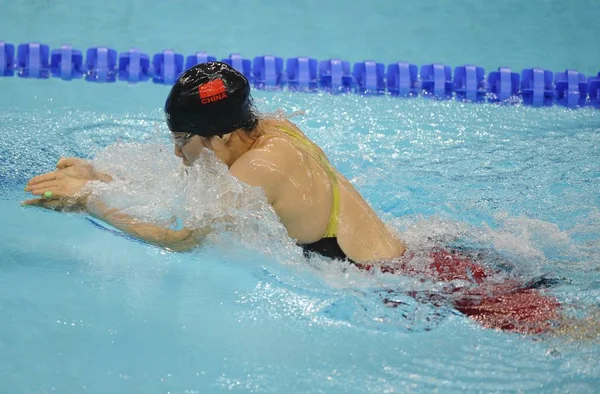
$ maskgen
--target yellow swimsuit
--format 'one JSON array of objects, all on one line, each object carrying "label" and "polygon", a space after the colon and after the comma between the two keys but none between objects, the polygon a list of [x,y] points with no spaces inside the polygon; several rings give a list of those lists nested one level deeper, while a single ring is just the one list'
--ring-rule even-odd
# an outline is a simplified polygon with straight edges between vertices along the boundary
[{"label": "yellow swimsuit", "polygon": [[332,207],[327,228],[323,238],[334,238],[337,236],[340,208],[340,195],[338,182],[336,174],[326,157],[319,152],[317,146],[301,134],[290,128],[282,126],[275,126],[302,146],[323,168],[327,173],[332,186]]}]

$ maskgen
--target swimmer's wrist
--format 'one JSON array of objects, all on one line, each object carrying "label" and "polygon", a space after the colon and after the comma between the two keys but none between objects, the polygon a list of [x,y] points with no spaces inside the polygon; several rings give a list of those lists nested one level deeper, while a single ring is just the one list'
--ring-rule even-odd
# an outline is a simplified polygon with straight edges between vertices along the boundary
[{"label": "swimmer's wrist", "polygon": [[89,202],[88,197],[89,199],[89,194],[87,194],[85,195],[79,196],[77,199],[77,205],[78,205],[87,211],[88,209]]},{"label": "swimmer's wrist", "polygon": [[89,198],[89,194],[87,194],[81,199],[82,206],[88,213],[95,216],[99,216],[98,213],[99,215],[101,209],[95,199],[91,199]]},{"label": "swimmer's wrist", "polygon": [[87,181],[85,185],[75,197],[76,201],[76,205],[80,206],[83,210],[89,211],[89,207],[91,203],[91,201],[90,197],[92,193],[92,189],[90,187],[90,182],[94,182],[92,181]]},{"label": "swimmer's wrist", "polygon": [[108,183],[112,182],[113,178],[109,175],[104,173],[93,170],[93,178],[88,181],[82,190],[81,194],[77,196],[77,204],[89,212],[89,207],[93,206],[89,198],[92,193],[92,191],[88,184],[91,182],[98,181],[104,183]]}]

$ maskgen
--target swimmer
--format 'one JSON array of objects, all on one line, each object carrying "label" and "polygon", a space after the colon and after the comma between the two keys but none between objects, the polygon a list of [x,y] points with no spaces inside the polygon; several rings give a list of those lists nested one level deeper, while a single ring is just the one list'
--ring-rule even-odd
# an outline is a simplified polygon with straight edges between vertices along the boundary
[{"label": "swimmer", "polygon": [[[183,74],[172,88],[165,105],[166,120],[174,145],[174,154],[182,159],[184,165],[190,166],[198,159],[204,149],[210,149],[229,169],[231,174],[242,182],[262,189],[287,232],[307,253],[314,252],[331,258],[344,259],[362,263],[395,259],[403,255],[407,247],[387,227],[349,181],[333,167],[322,150],[305,135],[298,127],[288,120],[260,116],[252,102],[248,80],[240,73],[225,63],[209,62],[194,66]],[[200,245],[212,228],[171,230],[147,223],[143,223],[99,201],[88,199],[84,189],[89,181],[100,180],[108,183],[111,177],[96,172],[88,162],[73,157],[59,160],[55,171],[32,178],[24,189],[41,198],[26,201],[24,205],[35,205],[48,208],[81,209],[123,231],[150,243],[176,251],[184,251]]]},{"label": "swimmer", "polygon": [[[174,145],[174,154],[190,167],[201,155],[204,149],[210,150],[228,167],[231,174],[245,184],[261,188],[289,235],[308,254],[315,253],[335,259],[347,260],[364,271],[372,271],[375,266],[382,272],[406,274],[425,274],[437,281],[459,281],[471,283],[466,288],[452,290],[451,301],[455,308],[487,327],[529,333],[539,333],[547,330],[558,316],[560,304],[538,290],[513,281],[499,283],[485,280],[495,274],[468,258],[445,251],[431,253],[432,263],[427,272],[414,272],[402,263],[410,260],[412,252],[406,253],[406,245],[392,233],[347,179],[334,168],[323,151],[289,120],[259,115],[251,100],[249,83],[243,75],[223,62],[209,62],[195,66],[184,73],[173,87],[165,103],[166,120]],[[89,198],[90,190],[86,187],[90,181],[111,182],[110,175],[97,172],[88,161],[78,158],[61,158],[54,171],[32,178],[27,184],[25,190],[38,197],[22,204],[62,210],[82,210],[132,236],[173,251],[186,251],[202,245],[213,227],[172,229],[141,221],[97,199]],[[387,300],[386,304],[394,308],[394,302]]]}]

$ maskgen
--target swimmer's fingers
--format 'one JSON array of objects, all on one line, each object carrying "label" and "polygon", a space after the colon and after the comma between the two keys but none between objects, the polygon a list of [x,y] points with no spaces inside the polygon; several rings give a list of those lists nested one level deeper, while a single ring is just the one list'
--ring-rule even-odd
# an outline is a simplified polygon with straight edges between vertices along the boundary
[{"label": "swimmer's fingers", "polygon": [[56,165],[57,170],[58,169],[64,169],[64,168],[88,163],[86,161],[80,158],[74,157],[61,157]]},{"label": "swimmer's fingers", "polygon": [[43,200],[39,198],[34,198],[36,199],[31,199],[21,202],[21,206],[39,206]]},{"label": "swimmer's fingers", "polygon": [[72,200],[75,201],[78,199],[66,193],[65,193],[63,188],[54,186],[56,187],[49,187],[31,190],[30,193],[36,196],[42,196],[43,199],[47,201],[59,200],[70,201]]},{"label": "swimmer's fingers", "polygon": [[64,191],[69,182],[65,178],[62,173],[51,173],[36,177],[35,182],[31,181],[24,190],[36,195],[40,195],[47,191],[50,191],[54,193],[59,192],[62,190]]},{"label": "swimmer's fingers", "polygon": [[26,186],[25,191],[30,191],[34,186],[39,185],[39,184],[44,182],[53,181],[57,179],[57,173],[55,172],[48,172],[50,173],[43,174],[30,179]]},{"label": "swimmer's fingers", "polygon": [[[49,200],[47,200],[40,198],[36,198],[34,199],[30,199],[22,202],[21,205],[24,206],[43,206],[48,204],[53,201]],[[55,203],[57,202],[59,201],[55,201]]]},{"label": "swimmer's fingers", "polygon": [[57,188],[61,187],[59,181],[55,180],[50,180],[38,183],[37,183],[27,187],[25,191],[31,192],[33,194],[38,194],[41,189],[42,191],[49,190],[53,188]]},{"label": "swimmer's fingers", "polygon": [[64,201],[58,200],[50,200],[38,198],[39,199],[32,199],[24,201],[20,204],[23,206],[32,206],[55,210],[60,210],[64,209],[67,205]]},{"label": "swimmer's fingers", "polygon": [[59,179],[49,181],[36,184],[28,188],[27,191],[34,195],[41,196],[48,200],[63,199],[72,202],[84,203],[90,191],[86,192],[84,189],[88,181],[69,178],[65,178],[58,176]]},{"label": "swimmer's fingers", "polygon": [[28,190],[27,191],[34,195],[42,195],[47,192],[52,192],[52,196],[56,198],[60,197],[63,194],[61,193],[62,189],[58,183],[54,181],[45,182],[37,185],[35,185]]},{"label": "swimmer's fingers", "polygon": [[30,199],[22,202],[20,206],[29,207],[39,207],[52,210],[59,211],[73,212],[85,210],[81,205],[71,199],[56,199],[36,198],[34,199]]},{"label": "swimmer's fingers", "polygon": [[[88,164],[85,160],[73,157],[68,158],[61,158],[56,166],[57,170],[43,174],[37,176],[30,179],[26,186],[25,191],[30,191],[31,188],[41,183],[55,180],[60,179],[64,179],[64,172],[60,171],[68,167],[76,166],[82,164]],[[73,174],[70,175],[73,176]]]}]

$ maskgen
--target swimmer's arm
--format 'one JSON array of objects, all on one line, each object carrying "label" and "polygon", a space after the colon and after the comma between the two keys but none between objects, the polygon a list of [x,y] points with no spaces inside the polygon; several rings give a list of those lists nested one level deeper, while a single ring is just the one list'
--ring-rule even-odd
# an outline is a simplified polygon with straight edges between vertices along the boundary
[{"label": "swimmer's arm", "polygon": [[126,233],[151,244],[177,252],[181,252],[188,251],[201,245],[206,237],[211,231],[209,228],[203,229],[192,229],[185,228],[178,230],[174,230],[147,223],[143,223],[131,216],[123,213],[118,209],[109,207],[104,203],[97,200],[86,204],[87,211],[94,217],[101,220]]}]

